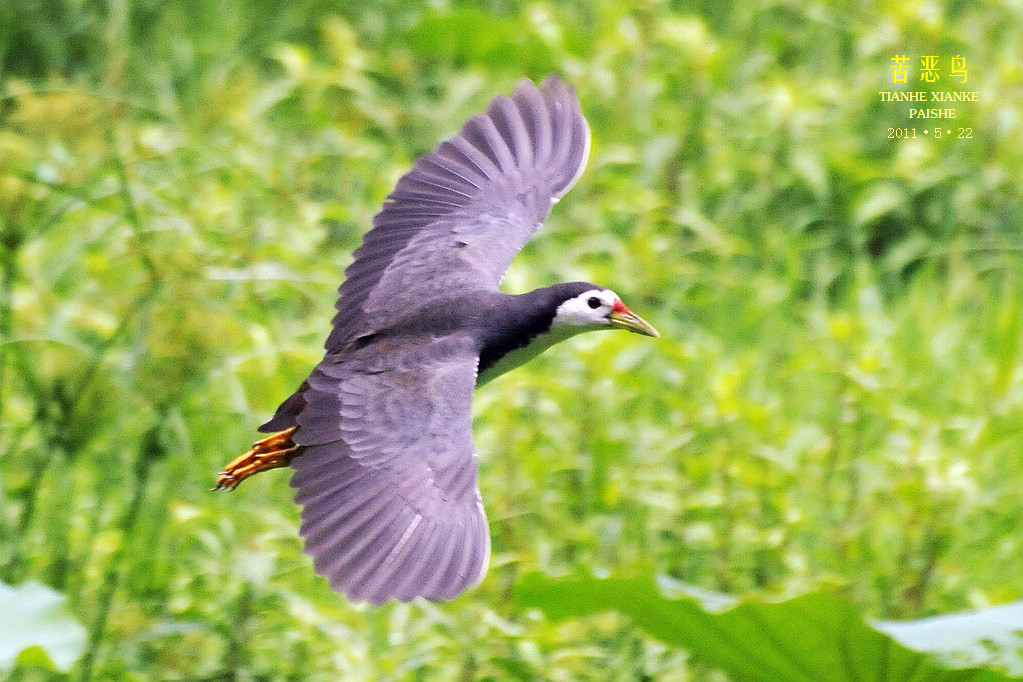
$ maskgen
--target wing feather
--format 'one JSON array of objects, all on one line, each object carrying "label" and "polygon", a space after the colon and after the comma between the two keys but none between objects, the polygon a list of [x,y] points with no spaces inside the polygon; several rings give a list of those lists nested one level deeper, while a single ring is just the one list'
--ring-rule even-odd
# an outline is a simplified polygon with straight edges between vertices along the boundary
[{"label": "wing feather", "polygon": [[446,595],[454,578],[451,566],[460,554],[462,544],[460,535],[451,534],[439,546],[435,556],[436,563],[434,572],[430,577],[430,581],[426,587],[435,594]]},{"label": "wing feather", "polygon": [[[407,527],[407,515],[412,513],[407,509],[400,512],[383,524],[363,547],[361,556],[357,565],[351,567],[351,572],[346,576],[352,585],[359,585],[352,591],[356,596],[373,601],[382,601],[394,595],[386,586],[388,575],[394,571],[394,564],[386,565],[387,560],[392,554],[399,543],[405,538],[404,531]],[[406,523],[401,523],[404,518]]]},{"label": "wing feather", "polygon": [[[452,598],[484,576],[489,548],[489,535],[477,487],[478,467],[471,434],[471,406],[478,351],[469,335],[409,339],[403,347],[391,338],[383,360],[379,342],[356,347],[341,356],[327,356],[310,376],[303,398],[306,407],[298,417],[300,427],[292,438],[306,449],[292,463],[296,503],[302,504],[301,533],[317,572],[327,577],[333,589],[376,603],[392,598]],[[332,427],[333,439],[324,440]],[[307,435],[307,425],[317,430]]]},{"label": "wing feather", "polygon": [[528,130],[520,112],[514,101],[507,97],[499,96],[493,99],[488,109],[488,114],[503,141],[510,147],[510,153],[513,158],[518,158],[523,167],[530,167],[533,163],[534,155]]},{"label": "wing feather", "polygon": [[416,585],[415,590],[430,594],[440,594],[444,591],[441,588],[444,583],[444,570],[451,559],[452,550],[457,539],[455,534],[446,532],[439,525],[429,551],[423,553],[423,561],[434,567],[429,575],[422,578],[421,584]]},{"label": "wing feather", "polygon": [[[463,130],[463,134],[452,138],[442,143],[437,149],[435,153],[461,166],[473,169],[488,183],[501,175],[501,170],[494,162],[490,160],[484,152],[465,137]],[[465,125],[469,126],[473,125],[473,119]]]},{"label": "wing feather", "polygon": [[405,570],[404,566],[410,556],[422,556],[433,541],[435,524],[417,515],[412,520],[402,537],[405,541],[398,551],[391,554],[384,560],[387,568],[385,581],[398,599],[408,600],[415,597],[413,573]]},{"label": "wing feather", "polygon": [[530,88],[526,82],[517,83],[513,97],[518,105],[533,144],[535,159],[545,159],[550,157],[553,143],[553,137],[546,100],[540,91],[534,88]]},{"label": "wing feather", "polygon": [[462,134],[466,143],[485,154],[488,159],[496,168],[498,174],[505,173],[514,173],[517,167],[516,159],[509,147],[509,143],[503,137],[493,120],[488,109],[488,114],[475,116],[469,120],[463,128]]},{"label": "wing feather", "polygon": [[405,189],[409,193],[397,196],[408,196],[415,192],[442,197],[450,197],[452,206],[464,206],[467,200],[471,200],[472,195],[468,186],[462,187],[450,182],[444,182],[430,174],[425,168],[421,173],[409,180]]}]

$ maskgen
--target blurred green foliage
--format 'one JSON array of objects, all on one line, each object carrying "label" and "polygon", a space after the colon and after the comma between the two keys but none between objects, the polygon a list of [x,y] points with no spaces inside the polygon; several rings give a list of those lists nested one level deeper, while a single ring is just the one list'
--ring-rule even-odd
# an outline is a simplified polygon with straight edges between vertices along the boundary
[{"label": "blurred green foliage", "polygon": [[[1023,599],[1023,459],[1023,280],[1022,11],[1009,3],[936,1],[852,3],[718,2],[328,2],[0,0],[0,583],[39,581],[62,593],[89,635],[85,654],[67,675],[25,663],[11,679],[597,679],[722,680],[726,676],[700,657],[653,639],[626,617],[609,612],[555,623],[511,599],[524,573],[660,574],[730,594],[792,595],[837,581],[866,614],[886,618],[917,617]],[[207,493],[214,475],[318,360],[343,268],[387,192],[412,161],[522,76],[541,78],[552,70],[574,83],[594,131],[590,167],[508,274],[509,291],[583,278],[610,286],[663,333],[656,342],[625,335],[590,335],[563,345],[477,394],[476,436],[495,550],[486,582],[455,602],[353,606],[329,590],[302,554],[285,474],[260,476],[231,496]],[[980,100],[956,105],[955,127],[972,128],[972,139],[924,137],[902,103],[882,103],[878,91],[892,89],[891,56],[966,56],[970,80],[910,85],[915,90],[977,91]],[[888,139],[887,128],[916,125],[916,139]]]}]

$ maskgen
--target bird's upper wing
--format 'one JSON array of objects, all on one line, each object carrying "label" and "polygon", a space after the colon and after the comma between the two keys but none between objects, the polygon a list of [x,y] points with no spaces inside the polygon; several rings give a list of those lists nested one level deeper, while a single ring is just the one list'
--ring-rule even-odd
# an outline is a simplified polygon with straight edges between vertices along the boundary
[{"label": "bird's upper wing", "polygon": [[519,81],[511,97],[495,96],[484,113],[470,118],[456,135],[417,160],[388,197],[347,271],[340,293],[333,330],[325,345],[329,352],[420,307],[423,302],[452,291],[497,287],[514,256],[546,217],[553,203],[571,187],[585,166],[589,145],[589,129],[574,92],[555,76],[548,77],[539,88],[528,80]]},{"label": "bird's upper wing", "polygon": [[489,553],[489,533],[477,485],[478,465],[471,432],[471,403],[476,377],[477,347],[468,335],[458,334],[423,342],[383,340],[325,358],[308,379],[294,440],[306,448],[291,464],[297,503],[303,505],[301,532],[318,573],[327,577],[334,590],[346,592],[352,599],[378,603],[390,598],[409,600],[421,595],[433,599],[451,599],[484,577]]}]

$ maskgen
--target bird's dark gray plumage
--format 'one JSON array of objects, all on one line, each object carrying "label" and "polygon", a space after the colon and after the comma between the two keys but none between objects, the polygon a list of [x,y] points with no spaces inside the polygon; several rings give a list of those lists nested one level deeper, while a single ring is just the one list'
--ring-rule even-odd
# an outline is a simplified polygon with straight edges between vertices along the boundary
[{"label": "bird's dark gray plumage", "polygon": [[[588,307],[606,306],[601,321],[655,336],[656,332],[612,296],[605,301],[600,287],[585,283],[561,284],[514,297],[496,289],[512,259],[547,216],[553,203],[571,187],[585,166],[590,133],[574,93],[554,76],[538,87],[526,79],[517,84],[512,97],[494,97],[485,113],[471,118],[456,135],[416,162],[388,197],[346,273],[324,359],[260,431],[287,433],[295,501],[302,506],[301,533],[318,572],[328,578],[332,587],[357,600],[451,599],[484,577],[489,553],[489,532],[477,484],[477,456],[473,445],[471,403],[476,384],[507,368],[501,362],[526,358],[570,333],[548,334],[567,301],[593,291]],[[550,341],[532,344],[546,334]]]}]

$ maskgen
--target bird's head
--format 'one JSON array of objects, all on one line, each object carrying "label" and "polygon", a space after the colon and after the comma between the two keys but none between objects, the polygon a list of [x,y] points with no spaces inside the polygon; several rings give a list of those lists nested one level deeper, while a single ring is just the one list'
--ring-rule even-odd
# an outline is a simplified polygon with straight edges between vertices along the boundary
[{"label": "bird's head", "polygon": [[656,338],[660,335],[653,326],[631,311],[613,291],[594,285],[586,285],[588,288],[567,298],[558,306],[551,327],[561,327],[574,328],[578,331],[585,331],[601,329],[621,329]]}]

